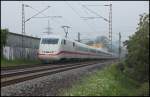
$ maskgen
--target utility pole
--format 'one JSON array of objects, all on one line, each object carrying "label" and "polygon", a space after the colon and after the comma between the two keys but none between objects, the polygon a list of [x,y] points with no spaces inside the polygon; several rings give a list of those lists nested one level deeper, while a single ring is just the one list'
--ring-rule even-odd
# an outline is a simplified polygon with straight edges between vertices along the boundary
[{"label": "utility pole", "polygon": [[119,52],[119,62],[121,58],[121,33],[119,31],[119,50],[118,48]]},{"label": "utility pole", "polygon": [[26,34],[25,33],[25,15],[24,8],[24,4],[22,4],[22,35]]},{"label": "utility pole", "polygon": [[48,27],[47,28],[48,32],[46,33],[50,34],[51,33],[50,30],[51,29],[49,23],[49,19],[48,22]]},{"label": "utility pole", "polygon": [[80,42],[80,33],[78,31],[78,42]]},{"label": "utility pole", "polygon": [[22,4],[22,51],[21,56],[24,58],[23,50],[24,46],[24,41],[25,29],[25,17],[24,4]]},{"label": "utility pole", "polygon": [[110,46],[111,52],[112,50],[112,4],[110,4],[109,7],[110,8],[109,11],[109,36]]},{"label": "utility pole", "polygon": [[[65,36],[67,39],[68,32],[68,28],[72,28],[69,26],[62,26],[62,28],[63,28],[66,35]],[[66,28],[66,29],[65,30],[65,28]]]}]

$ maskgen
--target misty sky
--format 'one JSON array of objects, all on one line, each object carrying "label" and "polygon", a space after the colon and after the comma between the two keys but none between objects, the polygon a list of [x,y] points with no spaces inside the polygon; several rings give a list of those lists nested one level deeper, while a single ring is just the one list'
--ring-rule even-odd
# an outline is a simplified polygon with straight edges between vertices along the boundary
[{"label": "misty sky", "polygon": [[[118,40],[118,32],[121,32],[123,41],[129,38],[127,37],[131,35],[136,31],[136,29],[139,19],[139,15],[144,13],[144,12],[148,13],[149,11],[149,2],[147,1],[23,1],[24,4],[28,4],[29,5],[35,9],[40,10],[38,11],[42,10],[48,6],[52,6],[51,7],[36,17],[43,17],[44,15],[49,16],[62,16],[62,18],[34,18],[27,22],[26,23],[26,34],[28,35],[37,36],[39,37],[45,33],[42,33],[47,31],[48,19],[50,22],[51,32],[64,36],[64,30],[60,26],[67,25],[72,27],[69,30],[69,37],[73,39],[77,39],[77,33],[80,32],[81,34],[81,39],[85,39],[87,38],[92,39],[98,36],[104,35],[108,37],[108,23],[102,19],[101,18],[97,19],[93,19],[85,20],[79,17],[83,17],[90,16],[97,17],[96,15],[90,12],[81,5],[103,5],[112,3],[112,21],[113,27],[112,25],[113,33],[113,41]],[[22,17],[22,11],[21,7],[22,1],[1,1],[1,28],[7,28],[12,32],[17,33],[21,33]],[[108,18],[108,16],[109,8],[105,6],[86,6],[90,9],[94,11],[100,15],[106,18]],[[25,7],[25,18],[27,19],[37,13],[38,12],[28,7]]]}]

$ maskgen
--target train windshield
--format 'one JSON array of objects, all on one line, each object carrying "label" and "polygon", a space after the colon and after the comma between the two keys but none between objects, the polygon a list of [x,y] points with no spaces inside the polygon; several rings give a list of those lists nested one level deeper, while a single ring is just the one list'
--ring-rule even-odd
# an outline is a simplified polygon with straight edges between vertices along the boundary
[{"label": "train windshield", "polygon": [[55,38],[43,38],[41,44],[57,44],[59,39]]}]

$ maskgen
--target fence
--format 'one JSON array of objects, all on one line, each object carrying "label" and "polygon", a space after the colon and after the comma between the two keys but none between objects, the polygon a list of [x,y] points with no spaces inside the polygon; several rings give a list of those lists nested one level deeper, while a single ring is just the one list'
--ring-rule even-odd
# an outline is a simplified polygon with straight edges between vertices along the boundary
[{"label": "fence", "polygon": [[23,58],[31,60],[36,60],[37,58],[38,49],[32,48],[27,48],[15,47],[5,46],[3,49],[3,54],[4,58],[5,58],[9,60],[19,59]]}]

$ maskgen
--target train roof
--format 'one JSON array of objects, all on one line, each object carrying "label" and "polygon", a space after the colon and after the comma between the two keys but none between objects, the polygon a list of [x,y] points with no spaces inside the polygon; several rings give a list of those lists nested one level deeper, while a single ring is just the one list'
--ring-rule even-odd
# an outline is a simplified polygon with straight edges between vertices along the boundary
[{"label": "train roof", "polygon": [[51,37],[56,38],[62,38],[62,36],[53,34],[49,35],[44,35],[40,37],[43,38],[53,38]]}]

